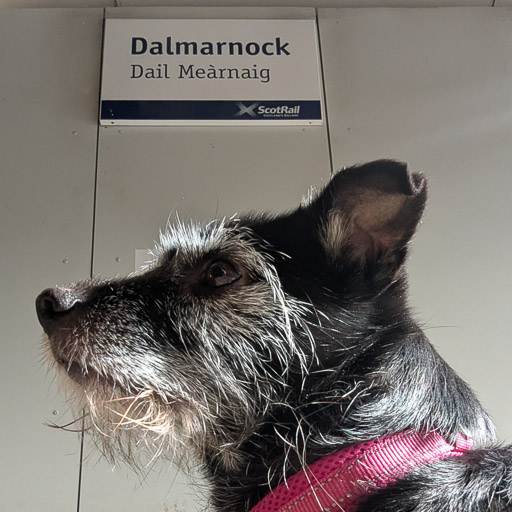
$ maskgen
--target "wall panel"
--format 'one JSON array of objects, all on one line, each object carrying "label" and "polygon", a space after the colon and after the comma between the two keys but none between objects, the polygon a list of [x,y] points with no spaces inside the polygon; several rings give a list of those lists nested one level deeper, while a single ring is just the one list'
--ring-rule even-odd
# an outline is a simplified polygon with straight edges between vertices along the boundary
[{"label": "wall panel", "polygon": [[2,465],[0,471],[1,509],[11,512],[33,510],[53,512],[67,512],[76,509],[80,442],[77,434],[53,430],[43,424],[49,422],[66,423],[70,418],[67,405],[42,356],[41,332],[34,309],[35,296],[44,288],[86,276],[90,273],[97,129],[96,123],[102,20],[102,9],[67,10],[0,10],[0,219],[0,234],[2,249],[0,272],[0,323],[2,327],[0,350]]},{"label": "wall panel", "polygon": [[[94,272],[103,275],[124,275],[134,270],[135,249],[151,247],[168,220],[174,223],[177,214],[184,221],[191,219],[202,221],[253,209],[279,210],[296,206],[312,184],[319,184],[328,179],[330,172],[326,125],[310,127],[100,127],[99,156],[94,265]],[[85,467],[83,503],[83,511],[122,510],[124,505],[136,506],[137,510],[161,510],[163,502],[169,509],[183,511],[195,510],[200,505],[194,502],[192,491],[183,485],[186,479],[162,461],[145,479],[144,484],[134,491],[135,480],[109,474],[106,463]],[[269,9],[107,9],[107,17],[190,18],[313,18],[315,13],[312,9]],[[124,491],[108,497],[108,488],[120,486]]]},{"label": "wall panel", "polygon": [[319,18],[334,168],[379,157],[392,157],[408,161],[414,170],[424,171],[430,181],[430,199],[424,224],[415,240],[411,263],[412,307],[427,328],[428,335],[446,358],[476,390],[489,412],[494,416],[502,438],[512,440],[512,421],[509,404],[511,344],[512,331],[509,320],[512,297],[512,275],[510,271],[512,216],[510,158],[510,142],[512,138],[512,57],[512,11],[506,9],[460,8],[456,9],[361,9],[319,10]]}]

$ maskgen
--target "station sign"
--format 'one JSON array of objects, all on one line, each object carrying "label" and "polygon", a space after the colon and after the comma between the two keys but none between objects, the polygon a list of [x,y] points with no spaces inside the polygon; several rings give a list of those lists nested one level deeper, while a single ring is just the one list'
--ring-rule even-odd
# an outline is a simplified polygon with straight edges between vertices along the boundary
[{"label": "station sign", "polygon": [[321,124],[323,115],[322,93],[316,20],[289,20],[207,19],[107,19],[105,28],[100,120],[103,125],[124,125],[251,124]]}]

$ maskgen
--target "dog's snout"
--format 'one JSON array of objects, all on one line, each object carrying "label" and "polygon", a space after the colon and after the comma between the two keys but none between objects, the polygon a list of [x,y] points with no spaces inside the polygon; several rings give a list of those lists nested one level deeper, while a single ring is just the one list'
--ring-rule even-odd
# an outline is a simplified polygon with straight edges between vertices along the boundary
[{"label": "dog's snout", "polygon": [[70,312],[81,300],[78,294],[69,288],[65,288],[55,287],[44,290],[36,299],[36,309],[39,321],[47,334],[51,333],[58,323],[59,320]]}]

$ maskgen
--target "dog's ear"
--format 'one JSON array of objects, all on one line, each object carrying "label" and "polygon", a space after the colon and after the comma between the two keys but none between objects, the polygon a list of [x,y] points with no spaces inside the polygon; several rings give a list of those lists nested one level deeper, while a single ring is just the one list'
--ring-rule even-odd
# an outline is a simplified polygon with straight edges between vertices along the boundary
[{"label": "dog's ear", "polygon": [[380,160],[340,171],[310,205],[309,210],[317,218],[320,240],[328,259],[334,263],[342,263],[349,260],[365,266],[385,266],[390,270],[399,268],[405,257],[407,244],[415,231],[424,209],[427,193],[426,179],[420,174],[410,174],[406,163],[390,160]]}]

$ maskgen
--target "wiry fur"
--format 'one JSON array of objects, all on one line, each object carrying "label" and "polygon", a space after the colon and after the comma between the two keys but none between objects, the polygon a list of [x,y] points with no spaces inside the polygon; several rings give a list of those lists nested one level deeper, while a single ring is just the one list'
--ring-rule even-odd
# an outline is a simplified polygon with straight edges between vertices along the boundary
[{"label": "wiry fur", "polygon": [[[426,432],[436,430],[452,441],[459,433],[473,439],[475,449],[463,456],[424,466],[396,484],[372,496],[361,509],[367,512],[459,512],[504,511],[512,508],[512,457],[509,448],[491,448],[495,439],[494,426],[467,385],[462,382],[434,350],[407,310],[404,264],[407,246],[421,217],[426,197],[426,184],[423,176],[410,174],[403,163],[382,160],[340,172],[324,190],[292,212],[278,216],[256,215],[210,223],[206,226],[178,224],[164,233],[156,250],[157,261],[145,273],[115,281],[87,281],[44,292],[38,300],[38,310],[54,358],[75,383],[87,408],[89,421],[104,442],[104,450],[129,458],[145,444],[153,447],[153,455],[165,454],[170,446],[192,454],[211,484],[211,504],[217,512],[247,512],[272,488],[313,461],[344,446],[409,429]],[[232,282],[218,286],[204,278],[213,264],[220,261],[230,263],[238,274]]]}]

